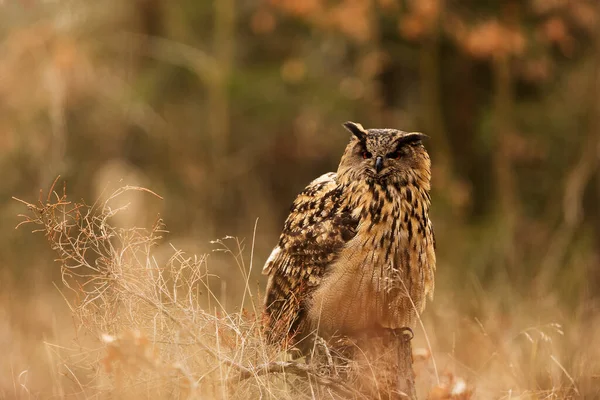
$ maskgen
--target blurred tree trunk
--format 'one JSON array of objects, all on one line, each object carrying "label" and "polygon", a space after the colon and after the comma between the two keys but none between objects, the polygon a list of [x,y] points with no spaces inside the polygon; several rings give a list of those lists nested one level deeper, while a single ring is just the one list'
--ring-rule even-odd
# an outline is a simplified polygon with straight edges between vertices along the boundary
[{"label": "blurred tree trunk", "polygon": [[235,0],[214,0],[215,29],[213,43],[213,53],[219,72],[209,84],[209,124],[215,165],[220,164],[228,149],[229,137],[229,112],[228,91],[234,56],[235,46]]},{"label": "blurred tree trunk", "polygon": [[516,198],[516,187],[513,174],[507,140],[506,137],[513,131],[512,114],[513,100],[510,58],[506,53],[495,57],[493,61],[494,88],[495,92],[494,105],[494,141],[496,145],[493,151],[493,166],[496,184],[496,222],[499,229],[500,249],[503,255],[502,259],[510,264],[514,265],[515,248],[514,243],[515,230],[518,212],[518,206]]},{"label": "blurred tree trunk", "polygon": [[218,228],[232,220],[226,210],[232,210],[233,205],[231,196],[227,196],[228,189],[224,182],[230,173],[229,163],[230,143],[230,105],[229,90],[234,62],[236,35],[235,19],[236,11],[235,0],[213,0],[212,5],[212,44],[210,54],[195,48],[188,49],[184,44],[181,48],[187,62],[191,62],[192,68],[206,88],[206,107],[203,113],[207,122],[195,129],[198,129],[205,147],[201,152],[205,156],[199,162],[206,174],[206,179],[199,189],[195,221],[211,221],[197,227],[205,237],[223,236],[223,232]]},{"label": "blurred tree trunk", "polygon": [[[499,258],[511,271],[517,263],[516,229],[521,212],[514,172],[511,159],[510,136],[515,133],[514,116],[514,97],[512,67],[511,63],[512,59],[511,53],[505,49],[499,49],[492,59],[492,69],[494,85],[493,118],[493,142],[496,146],[493,152],[493,167],[496,186],[495,223],[498,229]],[[503,20],[507,29],[518,29],[519,23],[519,11],[517,2],[511,1],[504,7]]]},{"label": "blurred tree trunk", "polygon": [[[137,35],[134,40],[130,70],[131,77],[137,77],[144,76],[155,68],[155,62],[147,56],[148,50],[152,45],[152,38],[162,36],[164,27],[162,0],[136,0],[131,7],[131,17],[136,26],[132,29]],[[122,156],[134,165],[139,167],[146,168],[154,163],[157,146],[151,141],[147,140],[148,130],[141,130],[139,126],[133,125],[129,127],[122,145]],[[148,100],[152,108],[158,107],[163,99],[154,97]]]},{"label": "blurred tree trunk", "polygon": [[481,81],[487,81],[487,67],[482,63],[477,63],[470,58],[462,56],[454,51],[451,58],[447,57],[443,79],[446,89],[443,94],[443,106],[444,116],[447,122],[448,138],[453,153],[461,156],[453,158],[456,177],[467,181],[470,186],[468,202],[468,215],[472,222],[489,214],[492,192],[490,186],[493,178],[490,148],[482,145],[482,141],[479,137],[478,127],[482,112],[482,105],[486,102],[487,96],[481,89]]},{"label": "blurred tree trunk", "polygon": [[[595,263],[590,263],[588,269],[588,276],[589,288],[588,293],[594,302],[600,300],[598,293],[600,293],[600,270],[596,263],[600,262],[600,172],[598,168],[600,161],[600,29],[596,28],[595,44],[594,81],[590,88],[590,122],[589,133],[590,139],[589,152],[593,154],[589,157],[592,158],[596,176],[596,189],[593,195],[595,200],[593,207],[596,214],[594,219],[593,230],[595,237]],[[596,3],[596,21],[600,20],[600,3]]]},{"label": "blurred tree trunk", "polygon": [[420,50],[420,61],[419,65],[421,108],[421,123],[425,133],[431,136],[433,140],[433,155],[439,171],[446,173],[448,178],[452,178],[455,170],[450,143],[445,125],[441,94],[442,88],[440,68],[443,64],[440,56],[441,22],[444,2],[440,0],[439,5],[440,9],[435,22],[430,33],[423,41]]},{"label": "blurred tree trunk", "polygon": [[163,13],[162,0],[137,0],[135,9],[136,9],[139,20],[139,28],[140,32],[148,37],[161,35],[163,31]]},{"label": "blurred tree trunk", "polygon": [[224,201],[224,187],[222,183],[228,170],[225,161],[228,157],[230,128],[229,113],[229,88],[234,59],[235,43],[235,0],[214,0],[214,14],[215,28],[213,42],[213,55],[217,69],[212,80],[208,81],[208,134],[211,139],[211,188],[207,192],[207,203],[212,205],[211,210],[220,215],[223,208],[227,210],[227,205]]}]

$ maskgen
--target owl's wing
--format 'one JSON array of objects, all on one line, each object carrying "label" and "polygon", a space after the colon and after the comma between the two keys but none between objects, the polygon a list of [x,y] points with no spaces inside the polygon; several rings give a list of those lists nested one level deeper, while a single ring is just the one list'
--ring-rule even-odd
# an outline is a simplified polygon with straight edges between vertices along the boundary
[{"label": "owl's wing", "polygon": [[336,173],[328,173],[311,182],[296,198],[284,226],[278,245],[274,248],[263,269],[263,274],[269,275],[269,281],[267,286],[265,308],[266,324],[270,341],[277,342],[293,337],[302,331],[304,315],[304,299],[320,282],[329,265],[334,261],[345,244],[356,235],[357,220],[353,219],[349,211],[342,208],[341,204],[342,188],[338,185]]}]

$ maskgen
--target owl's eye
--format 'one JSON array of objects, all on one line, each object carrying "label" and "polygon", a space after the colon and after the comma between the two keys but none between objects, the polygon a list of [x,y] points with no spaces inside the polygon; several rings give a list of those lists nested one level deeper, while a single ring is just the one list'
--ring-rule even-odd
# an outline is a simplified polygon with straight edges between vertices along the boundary
[{"label": "owl's eye", "polygon": [[362,155],[364,159],[367,159],[372,158],[372,154],[371,153],[367,151],[363,151]]},{"label": "owl's eye", "polygon": [[395,151],[386,155],[387,158],[392,159],[400,159],[402,156],[402,152],[400,150],[396,150],[398,151]]}]

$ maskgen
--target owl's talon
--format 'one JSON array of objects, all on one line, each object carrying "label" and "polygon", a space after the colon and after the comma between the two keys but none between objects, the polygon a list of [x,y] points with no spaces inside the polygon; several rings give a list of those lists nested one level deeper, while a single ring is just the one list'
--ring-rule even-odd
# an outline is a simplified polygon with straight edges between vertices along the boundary
[{"label": "owl's talon", "polygon": [[398,337],[402,337],[406,342],[411,341],[414,337],[414,333],[412,329],[408,327],[401,327],[403,328],[392,329],[394,336]]}]

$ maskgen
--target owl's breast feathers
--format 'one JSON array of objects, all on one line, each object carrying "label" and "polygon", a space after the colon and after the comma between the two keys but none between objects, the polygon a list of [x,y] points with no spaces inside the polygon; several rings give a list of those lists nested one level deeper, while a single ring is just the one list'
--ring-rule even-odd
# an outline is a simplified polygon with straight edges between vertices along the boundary
[{"label": "owl's breast feathers", "polygon": [[372,182],[358,181],[339,183],[337,173],[328,173],[311,182],[295,200],[278,243],[265,264],[263,273],[269,275],[265,306],[266,325],[269,341],[278,342],[306,335],[317,328],[322,333],[350,331],[373,325],[395,328],[409,325],[414,322],[414,315],[423,311],[426,294],[433,294],[433,276],[435,262],[433,230],[428,217],[429,205],[429,191],[410,184],[383,187]]}]

